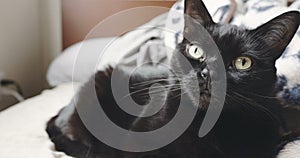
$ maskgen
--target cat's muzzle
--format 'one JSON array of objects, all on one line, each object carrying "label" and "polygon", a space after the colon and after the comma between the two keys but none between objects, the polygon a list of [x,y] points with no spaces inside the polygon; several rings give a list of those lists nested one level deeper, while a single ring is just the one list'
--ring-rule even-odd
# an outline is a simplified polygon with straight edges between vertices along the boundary
[{"label": "cat's muzzle", "polygon": [[204,66],[203,65],[198,73],[198,80],[199,84],[200,94],[207,93],[211,92],[210,91],[210,77],[209,70],[206,64],[203,64]]}]

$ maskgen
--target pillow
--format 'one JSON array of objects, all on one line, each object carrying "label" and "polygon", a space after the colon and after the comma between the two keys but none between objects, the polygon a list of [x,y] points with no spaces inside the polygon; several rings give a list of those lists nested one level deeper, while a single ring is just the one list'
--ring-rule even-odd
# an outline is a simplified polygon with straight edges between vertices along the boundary
[{"label": "pillow", "polygon": [[[80,42],[73,45],[64,50],[50,65],[47,74],[47,79],[50,86],[55,86],[59,85],[63,83],[70,82],[72,81],[72,76],[73,76],[73,81],[81,82],[85,80],[93,74],[94,67],[97,62],[97,56],[114,38],[94,38],[96,39],[85,40],[84,42]],[[76,60],[77,63],[76,73],[73,75],[73,68]],[[80,55],[80,60],[77,60],[76,59],[79,52],[86,55]],[[81,49],[81,47],[84,43],[84,49]]]},{"label": "pillow", "polygon": [[[115,66],[124,56],[123,64],[125,61],[128,65],[132,65],[140,63],[136,61],[145,61],[143,60],[149,56],[145,57],[139,51],[145,52],[144,50],[148,49],[149,44],[146,44],[154,40],[159,38],[162,42],[163,31],[156,27],[164,27],[165,21],[168,15],[165,13],[153,19],[147,23],[130,32],[129,32],[122,36],[115,38],[100,38],[88,40],[83,41],[73,45],[65,50],[62,54],[55,59],[51,64],[48,71],[47,76],[48,83],[52,86],[56,86],[64,83],[73,81],[78,82],[82,82],[87,81],[92,74],[97,70],[102,70],[109,66]],[[167,54],[162,54],[165,56]]]},{"label": "pillow", "polygon": [[[175,50],[175,43],[174,33],[170,33],[162,30],[158,31],[152,26],[161,27],[165,27],[172,30],[178,30],[183,26],[177,23],[175,28],[173,27],[177,17],[173,17],[181,14],[175,14],[182,9],[183,1],[182,1],[175,4],[172,8],[173,12],[166,13],[157,17],[133,31],[116,39],[112,38],[100,38],[88,40],[74,44],[68,48],[51,63],[47,75],[47,79],[50,86],[56,86],[70,81],[82,82],[86,81],[93,73],[96,69],[100,70],[110,65],[114,66],[121,58],[125,56],[124,62],[130,65],[138,64],[141,61],[149,60],[153,58],[158,58],[155,56],[153,57],[145,56],[147,54],[139,52],[147,52],[146,49],[154,48],[150,44],[162,45],[163,44],[157,41],[164,41],[167,46],[171,48],[170,50]],[[217,0],[218,6],[213,3],[209,3],[210,1],[206,0],[210,9],[216,14],[213,18],[218,19],[222,18],[228,9],[229,1]],[[167,53],[161,55],[169,58],[172,51],[166,51]],[[105,53],[101,56],[102,51],[105,47],[108,49],[104,50],[111,53]],[[109,47],[110,42],[114,42],[116,46]],[[225,7],[225,10],[220,10],[219,7]],[[157,39],[156,41],[152,41],[153,39]],[[73,69],[75,70],[73,74]]]}]

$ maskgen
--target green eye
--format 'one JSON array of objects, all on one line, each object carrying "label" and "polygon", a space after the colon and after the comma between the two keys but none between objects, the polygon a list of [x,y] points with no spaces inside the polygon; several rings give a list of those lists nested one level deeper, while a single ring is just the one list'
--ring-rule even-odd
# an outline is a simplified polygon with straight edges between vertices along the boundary
[{"label": "green eye", "polygon": [[241,56],[237,58],[236,58],[234,62],[234,65],[237,70],[247,70],[251,68],[253,64],[253,63],[250,57],[245,56]]},{"label": "green eye", "polygon": [[205,58],[204,57],[204,52],[201,47],[200,47],[197,45],[191,45],[189,46],[187,51],[188,51],[189,56],[195,59]]}]

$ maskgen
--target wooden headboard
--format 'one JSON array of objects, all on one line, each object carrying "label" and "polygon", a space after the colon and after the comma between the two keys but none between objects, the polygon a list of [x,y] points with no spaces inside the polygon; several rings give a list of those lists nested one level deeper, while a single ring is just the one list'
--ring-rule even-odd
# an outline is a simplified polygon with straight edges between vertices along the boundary
[{"label": "wooden headboard", "polygon": [[[176,1],[156,0],[152,1],[138,0],[62,0],[62,6],[63,44],[63,49],[79,41],[83,40],[93,27],[106,18],[119,12],[127,9],[132,8],[144,6],[150,6],[171,7]],[[123,25],[111,25],[107,31],[101,33],[98,37],[109,37],[118,35],[124,31],[124,28],[128,29],[128,27],[132,29],[148,21],[154,17],[166,11],[166,9],[157,10],[153,11],[145,9],[143,13],[138,15],[134,14],[128,16],[134,16],[135,21],[122,21]]]}]

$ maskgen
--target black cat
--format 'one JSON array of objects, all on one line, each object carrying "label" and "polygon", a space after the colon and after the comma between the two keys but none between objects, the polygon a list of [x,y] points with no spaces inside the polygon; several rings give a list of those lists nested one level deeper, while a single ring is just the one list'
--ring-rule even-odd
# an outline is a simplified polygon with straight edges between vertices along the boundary
[{"label": "black cat", "polygon": [[[51,139],[55,143],[56,149],[76,157],[97,157],[101,158],[138,157],[148,158],[152,157],[171,158],[268,158],[275,157],[282,142],[284,142],[285,124],[281,116],[282,107],[276,98],[275,84],[276,80],[275,60],[280,56],[293,37],[300,23],[300,14],[295,11],[285,13],[277,17],[253,30],[245,29],[230,25],[214,23],[202,1],[198,0],[185,0],[185,13],[200,23],[209,33],[217,45],[223,59],[227,77],[227,87],[224,108],[216,124],[210,132],[203,138],[198,138],[198,132],[206,112],[211,96],[211,78],[214,70],[208,69],[204,55],[200,48],[195,42],[184,39],[182,43],[178,45],[174,54],[181,53],[186,57],[196,72],[199,85],[202,90],[200,96],[200,103],[197,107],[198,111],[192,123],[186,131],[172,143],[160,149],[148,152],[138,153],[123,152],[108,146],[98,140],[88,131],[78,115],[73,103],[65,108],[56,116],[48,122],[47,131]],[[129,74],[121,68],[109,68],[105,71],[98,72],[90,81],[83,86],[77,95],[77,106],[83,107],[89,104],[93,104],[89,99],[89,89],[95,88],[98,99],[107,116],[120,127],[134,131],[150,131],[161,127],[169,122],[174,116],[178,108],[181,93],[186,91],[193,101],[193,89],[188,87],[181,89],[177,86],[183,81],[188,82],[189,76],[185,75],[174,77],[165,68],[152,66],[148,66],[138,69],[134,74]],[[114,70],[125,77],[131,75],[130,86],[131,97],[138,103],[143,105],[149,102],[148,88],[155,83],[160,83],[168,86],[167,100],[162,109],[154,115],[146,118],[139,118],[129,115],[120,109],[114,99],[111,88],[111,75]],[[196,35],[198,31],[191,20],[186,19],[184,36]],[[172,65],[181,66],[181,62],[174,59]],[[91,88],[91,83],[95,83],[95,87]]]}]

